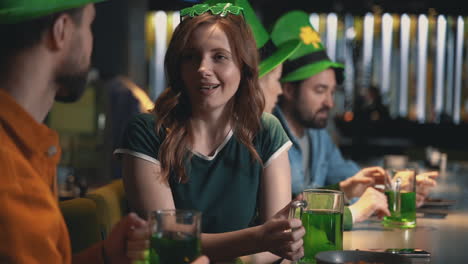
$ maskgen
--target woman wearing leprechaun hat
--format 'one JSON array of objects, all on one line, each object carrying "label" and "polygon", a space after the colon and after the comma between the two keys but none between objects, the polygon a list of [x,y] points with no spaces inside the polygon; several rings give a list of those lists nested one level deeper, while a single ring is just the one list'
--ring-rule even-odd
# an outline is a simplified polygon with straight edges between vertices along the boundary
[{"label": "woman wearing leprechaun hat", "polygon": [[[285,26],[274,25],[272,34],[277,41],[278,35],[284,34],[288,34],[288,38],[278,43],[278,48],[270,39],[270,37],[256,17],[252,18],[246,17],[246,21],[252,29],[259,50],[261,61],[259,65],[259,83],[264,93],[266,103],[264,112],[272,112],[278,97],[282,92],[280,79],[282,74],[282,64],[288,59],[293,56],[297,56],[297,52],[301,49],[308,48],[304,45],[313,45],[314,48],[323,48],[320,41],[320,37],[316,31],[311,27],[303,26],[299,34],[289,34],[295,31],[290,28],[295,23],[281,23]],[[365,195],[358,204],[351,207],[345,207],[344,220],[344,226],[346,231],[352,229],[353,224],[353,220],[360,221],[364,220],[377,209],[379,204],[378,199],[369,199],[369,195]],[[335,184],[322,187],[320,188],[329,189],[335,189],[339,190],[339,185]],[[349,184],[349,189],[354,189],[359,188],[359,182],[353,184]],[[302,11],[300,18],[308,17]],[[295,16],[294,12],[284,16],[291,17],[291,14]],[[357,217],[353,218],[353,211]],[[307,25],[309,20],[304,20]]]},{"label": "woman wearing leprechaun hat", "polygon": [[[303,255],[302,244],[303,228],[297,219],[287,219],[291,197],[290,173],[287,150],[291,144],[278,120],[270,114],[263,113],[264,99],[258,83],[258,54],[255,41],[250,30],[243,17],[248,15],[249,11],[231,3],[217,3],[213,5],[201,4],[181,11],[182,21],[176,29],[169,45],[165,60],[169,83],[169,87],[157,100],[152,114],[137,115],[128,125],[121,146],[114,153],[123,160],[123,174],[126,191],[130,206],[143,215],[158,209],[194,209],[202,212],[202,233],[201,240],[202,252],[215,261],[231,260],[238,257],[267,251],[284,258],[295,260]],[[260,219],[261,224],[251,227],[256,219]]]}]

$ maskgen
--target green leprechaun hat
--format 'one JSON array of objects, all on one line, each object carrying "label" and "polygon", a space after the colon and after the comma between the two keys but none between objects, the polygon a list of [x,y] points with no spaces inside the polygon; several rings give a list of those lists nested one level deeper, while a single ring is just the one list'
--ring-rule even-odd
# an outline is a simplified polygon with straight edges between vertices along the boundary
[{"label": "green leprechaun hat", "polygon": [[69,9],[76,8],[91,3],[101,2],[106,0],[0,0],[0,24],[13,24],[22,22],[30,20],[51,14]]},{"label": "green leprechaun hat", "polygon": [[298,37],[301,41],[301,45],[296,51],[284,64],[282,82],[288,82],[304,80],[327,69],[331,68],[335,70],[336,74],[337,83],[341,84],[344,78],[343,72],[344,68],[343,64],[334,62],[330,60],[322,43],[319,35],[310,24],[309,15],[302,11],[292,11],[287,13],[278,19],[273,28],[271,35],[272,40],[275,45],[280,45]]},{"label": "green leprechaun hat", "polygon": [[247,0],[209,0],[204,3],[211,5],[222,3],[231,3],[242,8],[245,21],[250,27],[255,39],[258,51],[260,51],[261,61],[259,65],[259,77],[263,76],[277,67],[293,54],[301,46],[301,41],[297,38],[286,41],[280,45],[274,45],[270,39],[270,36],[265,28],[257,17],[255,12]]}]

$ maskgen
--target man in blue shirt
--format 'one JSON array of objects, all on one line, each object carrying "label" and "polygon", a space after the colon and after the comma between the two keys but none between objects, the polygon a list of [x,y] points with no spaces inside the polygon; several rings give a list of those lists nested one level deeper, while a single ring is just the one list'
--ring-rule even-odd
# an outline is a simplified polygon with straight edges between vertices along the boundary
[{"label": "man in blue shirt", "polygon": [[[297,32],[295,32],[303,41],[303,45],[283,65],[283,71],[281,81],[283,85],[283,94],[279,99],[278,105],[273,112],[280,120],[293,143],[293,147],[289,150],[289,154],[292,170],[292,192],[296,194],[307,188],[316,188],[339,183],[356,174],[360,171],[359,166],[352,161],[344,159],[340,151],[334,143],[325,128],[326,128],[330,110],[335,106],[333,97],[337,86],[343,81],[343,65],[333,62],[329,59],[317,33],[311,26],[306,14],[298,11],[288,13],[280,18],[275,25],[273,32],[289,32],[278,28],[285,27],[292,28],[292,21],[296,21]],[[273,33],[272,38],[275,45],[285,41],[285,34],[277,35]]]},{"label": "man in blue shirt", "polygon": [[[283,64],[282,82],[283,94],[273,112],[279,119],[293,144],[288,153],[291,167],[292,187],[293,194],[297,194],[306,189],[335,185],[334,188],[342,190],[348,199],[360,197],[361,204],[366,200],[380,200],[373,208],[387,211],[385,196],[373,188],[367,188],[374,185],[385,176],[385,171],[380,167],[373,167],[360,169],[358,165],[352,161],[344,159],[339,149],[334,143],[326,130],[330,110],[334,107],[334,95],[337,85],[341,84],[344,78],[342,64],[331,61],[328,57],[319,35],[310,24],[307,14],[301,11],[293,11],[284,15],[275,23],[271,37],[276,46],[292,38],[302,38],[303,45]],[[438,176],[431,173],[418,182],[432,187],[436,183],[430,178]],[[427,195],[427,188],[424,193],[421,197]]]}]

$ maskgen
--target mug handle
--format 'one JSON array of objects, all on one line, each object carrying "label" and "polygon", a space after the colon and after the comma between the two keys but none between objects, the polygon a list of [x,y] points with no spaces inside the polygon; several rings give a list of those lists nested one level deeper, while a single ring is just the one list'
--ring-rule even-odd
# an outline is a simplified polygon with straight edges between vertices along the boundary
[{"label": "mug handle", "polygon": [[289,214],[289,219],[297,218],[296,217],[296,211],[299,207],[300,208],[299,219],[302,217],[303,210],[307,207],[307,202],[304,200],[296,200],[298,201],[293,201],[291,204]]}]

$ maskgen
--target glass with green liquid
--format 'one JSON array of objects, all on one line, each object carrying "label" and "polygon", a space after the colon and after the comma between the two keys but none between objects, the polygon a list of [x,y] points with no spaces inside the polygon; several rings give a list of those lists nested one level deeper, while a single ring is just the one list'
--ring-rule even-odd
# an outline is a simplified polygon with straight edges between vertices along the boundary
[{"label": "glass with green liquid", "polygon": [[290,215],[292,217],[300,218],[307,234],[303,237],[304,245],[304,257],[297,263],[316,263],[315,256],[318,253],[324,251],[339,250],[343,250],[343,220],[344,200],[342,192],[333,190],[317,189],[308,189],[303,192],[303,200],[294,202],[292,208]]},{"label": "glass with green liquid", "polygon": [[151,213],[150,222],[152,234],[150,244],[150,264],[180,264],[189,263],[195,260],[200,254],[200,233],[201,213],[196,211],[174,209],[176,210],[160,210]]},{"label": "glass with green liquid", "polygon": [[391,215],[383,218],[383,225],[387,227],[410,228],[414,228],[416,225],[416,171],[409,169],[405,169],[403,170],[387,170],[388,177],[386,178],[385,189],[385,194],[387,198],[388,207]]}]

